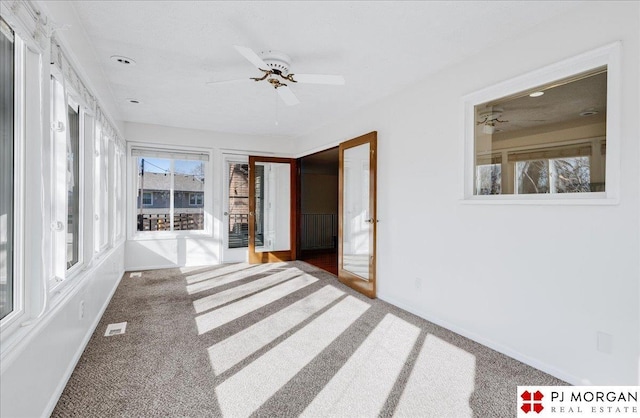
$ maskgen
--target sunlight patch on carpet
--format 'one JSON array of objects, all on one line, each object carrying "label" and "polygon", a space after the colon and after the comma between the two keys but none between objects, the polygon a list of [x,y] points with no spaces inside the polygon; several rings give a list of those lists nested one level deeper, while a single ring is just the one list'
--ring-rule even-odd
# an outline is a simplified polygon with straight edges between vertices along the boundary
[{"label": "sunlight patch on carpet", "polygon": [[[209,277],[205,280],[199,281],[193,284],[187,285],[187,291],[190,295],[207,290],[248,278],[254,275],[267,273],[270,271],[279,267],[272,264],[265,264],[218,277]],[[208,272],[209,276],[210,275],[216,272]]]},{"label": "sunlight patch on carpet", "polygon": [[255,265],[251,265],[247,263],[239,263],[235,264],[231,264],[221,267],[212,270],[210,269],[206,271],[185,276],[188,284],[191,284],[210,279],[222,276],[244,270],[248,270],[254,267],[258,267]]},{"label": "sunlight patch on carpet", "polygon": [[475,356],[429,333],[426,338],[400,399],[394,415],[400,417],[407,417],[419,415],[424,416],[455,417],[472,417],[473,413],[469,401],[474,389],[476,357]]},{"label": "sunlight patch on carpet", "polygon": [[221,374],[260,349],[273,341],[343,295],[343,292],[332,286],[328,285],[308,296],[281,310],[259,322],[212,346],[208,350],[210,361],[215,374]]},{"label": "sunlight patch on carpet", "polygon": [[196,323],[199,334],[203,334],[247,314],[267,305],[277,300],[318,281],[318,279],[310,275],[306,274],[289,281],[263,291],[259,293],[240,300],[234,303],[196,317]]},{"label": "sunlight patch on carpet", "polygon": [[194,301],[193,303],[196,313],[201,313],[240,298],[293,278],[302,275],[302,271],[296,268],[290,268],[285,270],[253,281],[203,298]]},{"label": "sunlight patch on carpet", "polygon": [[243,417],[248,416],[265,402],[337,338],[368,309],[370,305],[352,296],[348,296],[272,349],[223,382],[215,389],[223,416]]},{"label": "sunlight patch on carpet", "polygon": [[391,314],[387,314],[349,359],[309,405],[300,416],[307,417],[329,417],[362,416],[374,417],[379,415],[420,333],[419,328]]}]

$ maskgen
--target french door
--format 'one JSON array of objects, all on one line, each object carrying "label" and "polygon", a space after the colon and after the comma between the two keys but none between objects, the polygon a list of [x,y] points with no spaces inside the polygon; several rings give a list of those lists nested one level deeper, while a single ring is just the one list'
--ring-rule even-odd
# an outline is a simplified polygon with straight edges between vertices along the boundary
[{"label": "french door", "polygon": [[343,283],[371,298],[376,298],[376,245],[377,223],[376,200],[377,132],[372,132],[340,144],[339,149],[339,185],[338,278]]},{"label": "french door", "polygon": [[285,158],[249,156],[249,206],[248,229],[248,254],[249,262],[253,264],[295,260],[296,256],[297,194],[296,184],[297,174],[296,160]]},{"label": "french door", "polygon": [[247,255],[249,228],[249,170],[247,157],[238,155],[227,155],[224,159],[224,171],[223,175],[224,181],[223,208],[224,219],[222,259],[224,263],[239,262],[245,262],[249,259]]}]

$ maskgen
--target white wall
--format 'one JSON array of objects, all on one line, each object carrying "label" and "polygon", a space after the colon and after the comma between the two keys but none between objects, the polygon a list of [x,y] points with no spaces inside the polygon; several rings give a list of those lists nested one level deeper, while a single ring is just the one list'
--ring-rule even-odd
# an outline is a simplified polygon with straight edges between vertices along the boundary
[{"label": "white wall", "polygon": [[[208,236],[193,236],[164,239],[143,239],[133,236],[134,224],[129,220],[129,238],[126,243],[125,266],[127,270],[149,269],[182,266],[217,264],[224,261],[223,244],[223,230],[225,219],[222,214],[222,206],[224,177],[223,154],[228,153],[251,155],[271,155],[275,153],[279,156],[287,156],[293,147],[290,139],[273,137],[261,137],[197,130],[177,128],[155,125],[132,123],[125,123],[125,136],[129,142],[181,147],[197,147],[211,150],[213,158],[210,162],[212,179],[205,182],[205,187],[209,187],[213,197],[212,216],[213,232]],[[134,197],[129,192],[128,200]]]},{"label": "white wall", "polygon": [[[9,364],[2,372],[2,384],[0,388],[0,417],[37,417],[50,415],[88,342],[123,274],[124,245],[122,243],[104,255],[93,268],[77,279],[80,283],[76,286],[69,286],[72,290],[67,294],[54,296],[50,309],[40,322],[33,326],[28,335],[5,361]],[[80,319],[81,301],[84,306],[84,316]]]},{"label": "white wall", "polygon": [[[299,155],[305,155],[376,129],[378,133],[378,293],[379,297],[575,384],[639,385],[640,275],[640,243],[639,98],[640,4],[636,2],[616,3],[587,3],[576,13],[555,17],[519,38],[506,39],[475,57],[427,78],[424,82],[305,137],[298,142]],[[462,96],[618,40],[622,40],[622,116],[620,204],[604,206],[512,205],[477,205],[461,203],[463,185]],[[598,331],[613,337],[612,354],[598,352],[596,345]]]},{"label": "white wall", "polygon": [[[24,192],[16,197],[16,202],[23,202],[24,229],[17,227],[19,259],[16,266],[24,266],[23,274],[16,275],[24,290],[24,313],[3,328],[0,340],[0,417],[29,417],[48,416],[53,409],[124,271],[124,241],[115,238],[115,229],[111,228],[107,248],[98,253],[93,246],[92,185],[93,135],[83,137],[85,149],[84,196],[83,238],[80,250],[85,259],[75,272],[66,272],[64,259],[56,259],[53,255],[56,251],[56,236],[66,232],[53,232],[50,226],[55,218],[50,208],[67,201],[66,191],[56,195],[61,178],[52,178],[57,160],[50,129],[51,92],[49,87],[51,74],[49,40],[43,37],[31,38],[36,32],[31,14],[24,9],[25,2],[10,4],[2,1],[0,8],[3,16],[27,43],[28,47],[24,104],[18,100],[18,108],[24,112],[24,121],[16,126],[24,126],[24,136],[18,133],[19,142],[24,143],[26,167],[21,170],[15,169],[17,176],[24,179]],[[65,39],[65,31],[58,31],[59,40],[69,61],[77,63]],[[46,24],[45,32],[60,21],[45,12],[40,17]],[[51,273],[60,266],[62,271],[56,280]],[[109,201],[110,212],[116,211],[115,203]],[[108,199],[114,199],[117,192],[111,191]],[[87,126],[84,132],[91,133]],[[67,157],[64,153],[63,164]]]}]

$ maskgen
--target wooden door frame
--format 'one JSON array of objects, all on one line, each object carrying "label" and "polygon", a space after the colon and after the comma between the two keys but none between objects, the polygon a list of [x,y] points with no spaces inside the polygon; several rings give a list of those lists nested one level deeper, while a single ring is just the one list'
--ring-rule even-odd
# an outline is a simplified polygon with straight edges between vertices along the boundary
[{"label": "wooden door frame", "polygon": [[[297,168],[297,163],[296,159],[275,157],[249,156],[249,231],[248,258],[250,264],[255,264],[295,260],[297,255],[297,209],[298,205]],[[290,249],[282,251],[260,252],[255,252],[255,162],[290,163],[290,229]]]},{"label": "wooden door frame", "polygon": [[[338,277],[340,282],[371,298],[376,298],[376,285],[377,279],[376,275],[377,249],[376,243],[377,235],[377,137],[377,130],[344,142],[339,145],[339,154],[338,217],[339,221],[338,226]],[[344,208],[344,150],[361,145],[370,143],[370,167],[369,196],[370,218],[372,219],[370,235],[370,242],[372,250],[373,258],[369,263],[369,280],[365,280],[343,268],[343,226],[344,218],[343,214]]]}]

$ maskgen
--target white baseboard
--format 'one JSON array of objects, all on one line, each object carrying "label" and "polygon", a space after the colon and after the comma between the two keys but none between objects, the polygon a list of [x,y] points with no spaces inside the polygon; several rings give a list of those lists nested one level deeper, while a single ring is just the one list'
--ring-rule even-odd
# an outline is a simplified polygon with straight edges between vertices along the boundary
[{"label": "white baseboard", "polygon": [[584,384],[578,377],[526,355],[515,350],[509,347],[491,340],[441,319],[441,318],[426,314],[418,309],[402,301],[382,295],[377,295],[378,298],[424,319],[483,345],[496,351],[562,380],[573,385],[580,385]]},{"label": "white baseboard", "polygon": [[180,265],[172,264],[167,264],[165,265],[159,265],[137,266],[125,266],[125,272],[143,271],[152,270],[153,270],[167,269],[185,267]]}]

